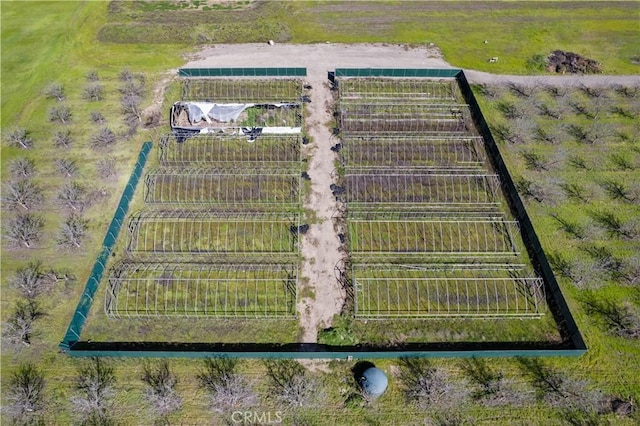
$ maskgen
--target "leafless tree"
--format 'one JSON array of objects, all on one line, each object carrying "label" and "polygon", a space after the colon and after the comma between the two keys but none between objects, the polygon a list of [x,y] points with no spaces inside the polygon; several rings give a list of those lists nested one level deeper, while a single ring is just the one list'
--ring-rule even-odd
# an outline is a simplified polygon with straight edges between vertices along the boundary
[{"label": "leafless tree", "polygon": [[575,156],[570,156],[568,159],[568,164],[572,167],[578,170],[591,170],[592,168],[586,161],[585,159],[577,155],[573,155]]},{"label": "leafless tree", "polygon": [[526,169],[537,171],[545,171],[549,170],[549,163],[547,159],[540,154],[532,150],[527,149],[523,149],[520,153],[525,163]]},{"label": "leafless tree", "polygon": [[536,91],[536,87],[532,84],[533,85],[520,84],[513,82],[511,82],[507,85],[511,92],[517,96],[523,98],[528,98],[534,95]]},{"label": "leafless tree", "polygon": [[99,177],[104,179],[116,176],[116,167],[117,161],[115,157],[110,155],[106,155],[108,156],[103,157],[97,161],[96,165],[96,169]]},{"label": "leafless tree", "polygon": [[100,101],[104,99],[104,86],[99,83],[90,83],[85,87],[84,94],[85,99],[92,101]]},{"label": "leafless tree", "polygon": [[634,231],[627,228],[621,219],[612,211],[600,210],[590,210],[588,213],[595,223],[604,229],[608,233],[610,237],[617,238],[632,239],[636,236]]},{"label": "leafless tree", "polygon": [[126,68],[122,70],[119,75],[119,79],[124,82],[126,82],[130,81],[134,79],[134,75],[132,71],[130,69]]},{"label": "leafless tree", "polygon": [[578,183],[568,183],[564,182],[559,184],[559,186],[563,191],[568,198],[577,201],[584,203],[588,203],[591,197],[588,193],[586,188]]},{"label": "leafless tree", "polygon": [[555,219],[558,225],[559,229],[565,232],[572,237],[580,240],[586,238],[586,232],[582,226],[563,217],[556,213],[550,213],[550,216]]},{"label": "leafless tree", "polygon": [[465,386],[457,380],[450,376],[445,370],[435,367],[426,359],[401,358],[400,363],[400,379],[404,387],[403,391],[407,400],[413,403],[421,410],[434,409],[449,409],[453,411],[465,403],[468,396],[468,392]]},{"label": "leafless tree", "polygon": [[46,405],[46,400],[45,391],[46,383],[43,375],[33,363],[26,363],[18,366],[17,370],[12,374],[6,389],[6,396],[8,404],[2,408],[18,424],[37,424],[44,421],[40,417]]},{"label": "leafless tree", "polygon": [[629,157],[626,153],[622,152],[615,152],[610,155],[609,159],[615,169],[623,171],[631,171],[637,168],[633,161]]},{"label": "leafless tree", "polygon": [[97,70],[89,70],[91,71],[87,72],[86,77],[87,81],[95,82],[100,80]]},{"label": "leafless tree", "polygon": [[78,167],[75,160],[66,158],[62,158],[55,161],[56,168],[59,173],[66,177],[74,177],[78,172]]},{"label": "leafless tree", "polygon": [[101,124],[105,122],[105,118],[104,117],[100,112],[96,111],[92,111],[91,114],[91,118],[92,122],[97,124]]},{"label": "leafless tree", "polygon": [[58,194],[58,200],[64,208],[68,208],[74,211],[81,210],[85,203],[86,189],[78,183],[74,181],[66,182],[61,189]]},{"label": "leafless tree", "polygon": [[224,357],[219,358],[209,358],[204,360],[204,368],[197,376],[200,386],[208,392],[211,398],[212,405],[217,412],[226,412],[235,408],[239,408],[248,409],[258,404],[258,397],[253,388],[253,384],[242,375],[236,372],[237,360]]},{"label": "leafless tree", "polygon": [[86,234],[88,224],[88,220],[76,214],[70,214],[61,225],[57,241],[58,244],[64,247],[75,249],[80,248],[83,240]]},{"label": "leafless tree", "polygon": [[640,92],[640,86],[637,85],[633,86],[634,85],[629,86],[620,84],[616,84],[613,89],[620,95],[629,98],[635,98]]},{"label": "leafless tree", "polygon": [[143,79],[133,79],[133,78],[125,82],[119,89],[119,91],[123,97],[128,96],[134,96],[139,98],[144,96],[145,90],[145,83]]},{"label": "leafless tree", "polygon": [[66,105],[58,105],[50,108],[48,112],[49,121],[54,122],[59,122],[65,124],[70,121],[71,121],[72,117],[72,112],[70,108]]},{"label": "leafless tree", "polygon": [[65,99],[65,97],[63,85],[57,82],[53,82],[46,87],[45,91],[45,95],[47,98],[54,99],[61,101]]},{"label": "leafless tree", "polygon": [[294,360],[266,360],[265,363],[273,392],[277,401],[282,404],[291,408],[310,407],[318,406],[324,399],[326,395],[317,379],[309,375],[305,368],[298,362]]},{"label": "leafless tree", "polygon": [[24,157],[20,157],[13,160],[9,163],[9,168],[11,176],[16,179],[23,179],[32,177],[35,173],[35,164],[33,160],[29,158]]},{"label": "leafless tree", "polygon": [[136,95],[129,94],[122,96],[121,101],[121,107],[126,119],[129,120],[136,120],[141,121],[141,112],[140,108],[141,98]]},{"label": "leafless tree", "polygon": [[69,148],[73,142],[73,138],[72,138],[70,130],[66,129],[62,130],[59,130],[54,133],[53,138],[53,143],[55,147],[60,148]]},{"label": "leafless tree", "polygon": [[504,100],[497,103],[496,107],[503,115],[507,119],[512,120],[516,119],[520,119],[524,117],[524,112],[513,103]]},{"label": "leafless tree", "polygon": [[115,144],[117,140],[115,133],[107,127],[102,127],[99,131],[92,136],[91,141],[91,146],[95,149],[103,149],[111,146]]},{"label": "leafless tree", "polygon": [[471,358],[463,359],[460,363],[462,369],[474,389],[471,393],[472,398],[486,406],[521,405],[529,402],[529,395],[521,390],[515,388],[515,382],[506,378],[502,373],[494,370],[485,359],[477,358]]},{"label": "leafless tree", "polygon": [[11,129],[6,132],[6,140],[8,145],[14,147],[25,149],[31,149],[33,146],[33,141],[31,137],[29,131],[21,127],[16,127]]},{"label": "leafless tree", "polygon": [[31,343],[31,339],[34,333],[34,322],[45,314],[40,309],[39,303],[32,299],[25,302],[18,301],[12,315],[6,321],[3,333],[6,342],[15,347],[24,345],[29,346]]},{"label": "leafless tree", "polygon": [[41,204],[44,198],[42,188],[31,179],[22,179],[15,181],[9,181],[4,185],[5,191],[4,201],[10,206],[14,208],[19,207],[25,210],[30,210]]},{"label": "leafless tree", "polygon": [[6,228],[6,236],[8,240],[17,246],[23,246],[27,248],[31,248],[33,244],[37,242],[41,239],[44,226],[44,222],[41,217],[30,213],[18,214],[7,221]]},{"label": "leafless tree", "polygon": [[624,264],[622,260],[614,255],[607,247],[591,244],[578,247],[591,257],[593,271],[603,276],[603,279],[609,278],[615,281],[619,281],[623,276]]},{"label": "leafless tree", "polygon": [[586,292],[582,297],[582,303],[588,315],[594,317],[609,333],[629,339],[640,339],[640,316],[635,308],[629,303],[624,303],[605,298],[590,292]]},{"label": "leafless tree", "polygon": [[154,367],[147,363],[143,368],[142,381],[148,386],[145,390],[145,398],[151,403],[156,414],[161,416],[165,416],[180,409],[182,405],[182,400],[175,388],[178,379],[170,369],[168,360],[162,360]]},{"label": "leafless tree", "polygon": [[637,199],[636,195],[631,193],[628,187],[623,183],[613,178],[610,178],[601,180],[598,184],[607,194],[611,199],[630,203],[634,203]]},{"label": "leafless tree", "polygon": [[77,394],[72,397],[71,401],[75,410],[81,414],[83,423],[91,424],[108,424],[112,422],[111,412],[112,408],[111,400],[115,393],[114,388],[116,381],[114,369],[107,360],[103,358],[95,357],[85,363],[80,369],[77,377],[75,381],[75,387]]},{"label": "leafless tree", "polygon": [[33,299],[41,294],[50,290],[56,282],[56,277],[54,272],[44,270],[40,261],[32,261],[25,266],[19,267],[14,275],[9,278],[9,284],[20,292],[24,296],[29,299]]},{"label": "leafless tree", "polygon": [[598,412],[605,409],[606,398],[599,390],[591,388],[588,382],[571,378],[564,375],[558,371],[544,364],[540,359],[534,358],[519,358],[518,361],[520,369],[534,389],[538,399],[554,407],[572,408]]}]

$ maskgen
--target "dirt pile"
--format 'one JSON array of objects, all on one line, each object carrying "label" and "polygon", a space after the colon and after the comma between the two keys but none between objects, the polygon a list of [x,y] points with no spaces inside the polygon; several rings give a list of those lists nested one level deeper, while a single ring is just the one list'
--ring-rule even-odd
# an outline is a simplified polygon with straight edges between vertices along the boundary
[{"label": "dirt pile", "polygon": [[567,73],[594,74],[602,72],[600,65],[597,61],[583,57],[581,55],[571,52],[567,52],[560,50],[554,50],[547,58],[547,71],[564,74]]}]

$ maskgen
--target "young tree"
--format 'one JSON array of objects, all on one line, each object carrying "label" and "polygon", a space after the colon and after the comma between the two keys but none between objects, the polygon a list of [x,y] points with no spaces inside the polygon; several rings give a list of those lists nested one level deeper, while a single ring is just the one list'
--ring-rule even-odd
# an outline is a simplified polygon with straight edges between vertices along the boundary
[{"label": "young tree", "polygon": [[112,130],[107,127],[102,127],[99,131],[92,136],[91,141],[91,146],[95,149],[103,149],[111,146],[115,144],[117,139],[115,134]]},{"label": "young tree", "polygon": [[294,360],[266,360],[265,364],[267,371],[276,400],[280,403],[293,408],[310,407],[318,406],[324,400],[326,396],[318,381],[309,375],[304,367],[298,362]]},{"label": "young tree", "polygon": [[226,412],[235,408],[249,409],[258,403],[258,397],[253,389],[253,385],[243,376],[235,372],[238,361],[223,357],[218,358],[208,358],[204,360],[204,368],[197,376],[200,386],[208,392],[211,398],[212,405],[217,412]]},{"label": "young tree", "polygon": [[522,150],[521,155],[525,163],[526,168],[530,170],[539,171],[545,171],[549,170],[548,160],[538,153],[532,150]]},{"label": "young tree", "polygon": [[590,388],[588,382],[567,377],[558,371],[546,365],[539,358],[518,358],[519,367],[535,391],[538,399],[554,407],[571,408],[598,412],[604,409],[604,405],[606,400],[602,392]]},{"label": "young tree", "polygon": [[29,346],[31,343],[31,339],[34,333],[34,322],[44,315],[39,306],[37,300],[28,300],[25,302],[17,301],[15,310],[5,323],[4,336],[7,342],[13,346],[19,346],[24,345]]},{"label": "young tree", "polygon": [[109,362],[102,358],[94,357],[80,368],[75,384],[75,388],[77,393],[71,400],[74,407],[81,415],[84,422],[91,424],[108,424],[112,423],[111,410],[112,409],[111,400],[115,393],[114,388],[116,381],[114,369]]},{"label": "young tree", "polygon": [[134,120],[141,121],[141,113],[140,107],[141,99],[139,96],[132,94],[128,94],[121,97],[121,107],[126,119],[129,121]]},{"label": "young tree", "polygon": [[11,375],[6,391],[8,404],[3,408],[17,424],[38,424],[41,419],[38,419],[45,407],[45,387],[46,385],[43,374],[38,370],[34,364],[28,363],[20,365],[16,371]]},{"label": "young tree", "polygon": [[23,179],[32,177],[35,173],[35,164],[33,160],[29,158],[23,157],[19,157],[9,163],[9,168],[11,176],[16,179]]},{"label": "young tree", "polygon": [[32,245],[40,240],[42,235],[42,231],[44,227],[44,222],[42,218],[30,213],[18,214],[7,221],[6,230],[6,238],[17,246],[23,246],[30,249]]},{"label": "young tree", "polygon": [[52,82],[54,83],[49,84],[45,90],[45,96],[50,99],[55,99],[61,101],[65,99],[64,89],[62,84],[56,82]]},{"label": "young tree", "polygon": [[521,405],[528,402],[528,394],[516,388],[513,380],[506,379],[503,374],[494,370],[485,359],[477,358],[473,358],[463,359],[460,363],[461,368],[469,380],[474,389],[471,393],[472,398],[486,406],[517,405]]},{"label": "young tree", "polygon": [[16,147],[24,149],[31,149],[33,146],[33,141],[31,137],[29,131],[21,127],[16,127],[6,132],[6,141],[8,145],[12,147]]},{"label": "young tree", "polygon": [[73,138],[72,138],[70,130],[66,129],[62,130],[59,130],[54,133],[53,138],[53,143],[55,147],[60,148],[69,148],[73,142]]},{"label": "young tree", "polygon": [[591,292],[587,292],[583,297],[582,303],[587,314],[595,318],[611,334],[630,339],[640,339],[640,317],[630,304],[625,304],[609,299],[597,296]]},{"label": "young tree", "polygon": [[87,81],[94,82],[99,81],[100,79],[97,70],[91,70],[87,72],[86,77]]},{"label": "young tree", "polygon": [[58,199],[62,206],[70,209],[74,211],[81,210],[84,205],[86,192],[85,188],[76,182],[74,181],[65,183],[58,194]]},{"label": "young tree", "polygon": [[180,409],[182,405],[182,401],[175,388],[177,381],[175,374],[171,372],[168,361],[163,359],[154,368],[149,364],[144,364],[143,371],[142,380],[147,386],[145,393],[146,399],[151,403],[156,414],[161,416],[165,416]]},{"label": "young tree", "polygon": [[104,117],[100,112],[96,111],[92,111],[91,114],[91,118],[92,122],[97,124],[101,124],[105,122],[105,118]]},{"label": "young tree", "polygon": [[75,249],[80,248],[83,240],[85,236],[88,225],[88,220],[76,214],[71,214],[61,225],[57,241],[60,246],[67,248]]},{"label": "young tree", "polygon": [[48,114],[49,121],[54,122],[59,122],[65,124],[71,120],[72,116],[72,112],[70,108],[66,105],[57,105],[49,109]]},{"label": "young tree", "polygon": [[400,381],[404,384],[403,392],[407,400],[413,403],[421,410],[444,409],[449,409],[452,411],[466,402],[468,396],[468,392],[465,386],[448,374],[445,370],[435,367],[426,359],[401,358],[399,367],[400,371]]},{"label": "young tree", "polygon": [[78,171],[78,167],[75,160],[65,158],[59,159],[55,161],[56,168],[58,172],[62,175],[66,177],[72,177],[76,175]]},{"label": "young tree", "polygon": [[19,207],[25,210],[30,210],[41,204],[44,198],[42,188],[30,179],[22,179],[15,181],[8,181],[5,185],[5,195],[4,200],[6,203],[14,208]]},{"label": "young tree", "polygon": [[92,101],[100,101],[104,99],[104,86],[99,83],[90,83],[85,87],[84,94],[85,99]]},{"label": "young tree", "polygon": [[97,161],[96,165],[96,169],[99,177],[103,179],[109,178],[115,176],[116,176],[116,166],[117,162],[115,156],[107,155]]}]

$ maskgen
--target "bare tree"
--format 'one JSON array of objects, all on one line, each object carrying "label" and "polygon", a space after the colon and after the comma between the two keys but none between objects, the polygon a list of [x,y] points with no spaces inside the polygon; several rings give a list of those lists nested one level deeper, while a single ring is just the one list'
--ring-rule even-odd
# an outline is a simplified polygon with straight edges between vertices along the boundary
[{"label": "bare tree", "polygon": [[73,142],[73,138],[72,138],[70,130],[66,129],[62,130],[59,130],[54,133],[53,138],[53,143],[55,147],[60,148],[69,148]]},{"label": "bare tree", "polygon": [[134,79],[134,75],[132,71],[127,68],[125,68],[120,72],[119,77],[119,79],[124,82],[126,82],[130,81]]},{"label": "bare tree", "polygon": [[519,97],[524,98],[528,98],[534,95],[536,91],[535,85],[520,84],[513,82],[509,82],[508,87],[512,93]]},{"label": "bare tree", "polygon": [[445,370],[435,367],[426,359],[400,358],[400,379],[404,387],[403,391],[407,400],[415,404],[418,408],[423,410],[440,408],[443,409],[449,409],[452,411],[466,402],[468,396],[468,392],[465,386],[448,374]]},{"label": "bare tree", "polygon": [[97,124],[101,124],[105,122],[105,118],[104,117],[100,112],[96,111],[92,111],[90,115],[91,117],[92,122]]},{"label": "bare tree", "polygon": [[45,95],[47,98],[54,99],[61,101],[65,99],[65,97],[63,85],[57,82],[53,82],[46,87],[45,91]]},{"label": "bare tree", "polygon": [[104,99],[104,86],[99,83],[90,83],[85,87],[84,94],[84,98],[90,101],[100,101]]},{"label": "bare tree", "polygon": [[114,369],[109,362],[102,358],[94,357],[82,366],[79,371],[75,383],[76,395],[72,397],[71,401],[74,407],[81,415],[84,422],[91,424],[108,424],[112,422],[110,411],[112,410],[111,400],[115,393],[114,388],[116,381]]},{"label": "bare tree", "polygon": [[106,155],[108,156],[103,157],[97,161],[96,165],[96,169],[99,177],[104,179],[116,176],[116,167],[117,161],[115,157],[110,155]]},{"label": "bare tree", "polygon": [[41,239],[44,222],[42,218],[36,215],[29,213],[24,214],[18,214],[7,221],[6,228],[6,238],[17,246],[23,246],[27,248],[31,248],[33,244],[37,242]]},{"label": "bare tree", "polygon": [[121,97],[121,107],[126,119],[129,120],[136,120],[141,121],[141,112],[140,108],[141,98],[137,95],[132,94],[128,94]]},{"label": "bare tree", "polygon": [[486,406],[519,405],[526,403],[529,399],[529,395],[521,390],[515,388],[515,382],[504,377],[502,373],[494,370],[485,359],[473,358],[463,359],[460,363],[461,369],[469,380],[474,389],[471,393],[472,398]]},{"label": "bare tree", "polygon": [[75,249],[80,248],[83,240],[86,234],[88,224],[88,220],[76,214],[71,214],[61,225],[57,241],[58,244],[64,247]]},{"label": "bare tree", "polygon": [[8,404],[2,409],[9,414],[11,418],[19,424],[37,424],[43,420],[39,418],[46,405],[45,398],[45,391],[46,383],[43,375],[34,364],[28,363],[20,365],[14,373],[12,374],[6,389]]},{"label": "bare tree", "polygon": [[91,146],[95,149],[101,149],[109,147],[115,144],[117,139],[116,135],[112,130],[107,127],[103,127],[91,137]]},{"label": "bare tree", "polygon": [[64,159],[59,159],[55,161],[56,168],[59,173],[66,177],[71,177],[75,176],[78,172],[78,167],[75,160],[66,158],[62,158]]},{"label": "bare tree", "polygon": [[309,375],[304,367],[298,362],[294,360],[266,360],[265,364],[267,371],[276,400],[280,403],[293,408],[308,407],[318,406],[324,399],[326,395],[317,380]]},{"label": "bare tree", "polygon": [[29,346],[31,343],[31,339],[34,333],[34,322],[45,314],[41,310],[37,300],[27,300],[26,302],[18,301],[15,309],[10,317],[6,321],[3,333],[6,340],[11,346],[19,346],[24,345]]},{"label": "bare tree", "polygon": [[565,232],[571,236],[577,239],[582,239],[586,238],[586,233],[583,227],[580,225],[567,219],[562,217],[558,214],[554,213],[550,213],[550,216],[555,219],[558,225],[559,229]]},{"label": "bare tree", "polygon": [[65,183],[58,194],[58,199],[62,206],[66,208],[69,208],[74,211],[82,209],[84,205],[86,192],[85,188],[75,181]]},{"label": "bare tree", "polygon": [[31,137],[29,131],[21,127],[16,127],[6,132],[6,140],[8,145],[14,147],[25,149],[31,149],[33,146],[33,141]]},{"label": "bare tree", "polygon": [[25,210],[30,210],[41,204],[44,198],[42,188],[30,179],[22,179],[15,181],[9,181],[4,185],[5,189],[5,195],[4,200],[6,203],[14,208],[19,207]]},{"label": "bare tree", "polygon": [[50,271],[48,272],[43,269],[41,261],[33,261],[25,266],[18,268],[15,274],[9,278],[9,284],[20,292],[24,296],[29,299],[32,299],[45,292],[50,290],[56,282],[55,273]]},{"label": "bare tree", "polygon": [[626,153],[622,152],[615,152],[609,156],[609,160],[616,169],[623,171],[631,171],[636,169],[636,166]]},{"label": "bare tree", "polygon": [[121,93],[122,97],[129,96],[134,96],[140,98],[144,96],[145,90],[145,83],[143,79],[135,79],[133,78],[125,82],[119,89],[120,94]]},{"label": "bare tree", "polygon": [[86,77],[87,80],[93,82],[99,81],[100,79],[97,70],[91,70],[87,72]]},{"label": "bare tree", "polygon": [[28,178],[32,177],[35,173],[35,164],[33,160],[29,158],[24,157],[20,157],[13,160],[9,163],[9,168],[11,176],[16,179],[21,179]]},{"label": "bare tree", "polygon": [[568,164],[574,168],[578,170],[591,170],[591,166],[587,164],[586,160],[585,159],[579,156],[575,155],[568,158]]},{"label": "bare tree", "polygon": [[586,292],[582,298],[582,303],[588,315],[593,317],[611,334],[630,339],[640,339],[640,315],[638,315],[637,309],[634,309],[631,304],[619,302],[599,296],[591,292]]},{"label": "bare tree", "polygon": [[243,376],[235,372],[238,360],[222,357],[218,358],[208,358],[204,360],[204,369],[197,376],[200,386],[209,393],[214,410],[220,412],[226,412],[235,408],[241,408],[246,409],[255,406],[258,402],[258,397],[253,389],[253,385]]},{"label": "bare tree", "polygon": [[161,360],[154,368],[149,364],[144,365],[143,370],[142,381],[148,386],[145,390],[145,398],[151,403],[156,414],[161,416],[165,416],[180,409],[182,405],[182,401],[175,388],[177,381],[177,377],[171,371],[167,360]]},{"label": "bare tree", "polygon": [[532,150],[522,150],[520,153],[524,161],[527,168],[528,169],[536,171],[545,171],[549,170],[549,164],[547,159],[540,154]]},{"label": "bare tree", "polygon": [[633,239],[637,234],[627,227],[625,225],[622,221],[614,212],[602,210],[600,211],[594,210],[588,212],[589,216],[593,219],[595,223],[604,229],[608,233],[610,237],[616,238]]},{"label": "bare tree", "polygon": [[586,189],[586,188],[578,183],[560,183],[559,186],[563,191],[566,196],[570,199],[582,202],[583,203],[588,203],[591,198]]},{"label": "bare tree", "polygon": [[558,371],[544,364],[540,359],[534,358],[518,358],[519,366],[521,370],[535,390],[538,399],[554,407],[572,408],[598,412],[605,409],[604,405],[606,402],[604,395],[599,391],[590,387],[588,382],[570,378],[562,374]]},{"label": "bare tree", "polygon": [[66,105],[58,105],[50,108],[48,112],[49,121],[54,122],[59,122],[65,124],[70,121],[71,121],[72,117],[72,112],[70,108]]},{"label": "bare tree", "polygon": [[637,199],[635,195],[631,193],[631,192],[625,184],[613,178],[604,179],[599,182],[599,186],[605,191],[610,198],[621,201],[631,203],[635,202]]}]

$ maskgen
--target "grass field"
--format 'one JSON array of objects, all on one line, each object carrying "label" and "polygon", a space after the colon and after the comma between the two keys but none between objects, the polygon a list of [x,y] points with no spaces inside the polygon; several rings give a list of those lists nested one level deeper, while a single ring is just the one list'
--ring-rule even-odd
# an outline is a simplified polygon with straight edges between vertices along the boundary
[{"label": "grass field", "polygon": [[[2,48],[1,126],[3,133],[15,125],[30,129],[36,147],[28,151],[2,146],[2,182],[10,178],[9,162],[23,156],[36,162],[35,181],[42,186],[46,199],[35,212],[44,218],[44,241],[33,249],[15,249],[2,242],[2,318],[4,323],[22,295],[7,282],[14,272],[32,259],[41,259],[45,267],[70,273],[69,280],[57,280],[52,291],[38,298],[46,316],[37,322],[31,345],[14,350],[3,344],[1,360],[3,407],[11,374],[21,362],[34,361],[45,374],[48,424],[79,423],[71,398],[80,360],[61,354],[57,348],[99,249],[99,245],[142,142],[157,136],[153,131],[139,131],[134,137],[122,137],[108,152],[91,149],[89,141],[96,125],[90,122],[90,111],[101,111],[107,124],[122,136],[125,131],[118,99],[118,74],[125,68],[145,76],[147,89],[153,88],[167,70],[183,65],[182,53],[204,43],[285,41],[294,42],[373,42],[417,44],[435,43],[452,65],[500,73],[541,73],[527,65],[533,55],[544,55],[557,48],[576,52],[602,62],[605,74],[638,74],[638,48],[637,2],[510,2],[438,3],[394,2],[374,3],[276,2],[237,4],[203,15],[206,10],[175,10],[166,3],[122,2],[1,2]],[[603,184],[611,179],[632,185],[638,172],[637,125],[633,118],[615,112],[604,120],[618,129],[619,137],[588,145],[566,136],[559,145],[530,140],[525,144],[500,145],[514,176],[546,183],[548,189],[558,190],[563,203],[551,204],[528,199],[527,206],[546,250],[565,258],[590,281],[562,275],[561,262],[554,266],[590,350],[580,359],[549,359],[547,363],[608,393],[640,400],[640,384],[635,373],[640,363],[637,341],[618,336],[604,317],[586,311],[589,294],[638,309],[637,284],[620,285],[620,277],[607,270],[601,275],[588,275],[596,260],[622,260],[620,274],[637,263],[638,239],[624,237],[625,230],[612,227],[599,212],[613,212],[623,224],[637,226],[637,203],[611,198],[612,188]],[[327,366],[331,373],[315,373],[324,382],[330,397],[322,408],[286,412],[285,424],[306,421],[310,424],[424,424],[428,416],[425,411],[408,405],[402,393],[395,359],[376,363],[390,374],[391,384],[384,398],[371,405],[346,403],[353,386],[350,362],[334,361]],[[295,321],[224,323],[216,327],[183,318],[168,329],[164,321],[140,320],[140,340],[162,340],[181,332],[196,342],[205,334],[218,342],[235,342],[239,334],[248,341],[296,342],[298,331]],[[70,213],[58,205],[58,191],[69,179],[59,175],[53,161],[67,155],[80,167],[76,179],[91,192],[104,189],[106,195],[87,205],[82,212],[89,221],[88,236],[80,250],[62,250],[54,243],[62,218]],[[112,408],[117,421],[126,424],[153,424],[160,421],[145,401],[141,360],[114,360],[117,382]],[[228,415],[212,412],[206,394],[199,388],[195,376],[200,367],[191,360],[171,360],[171,367],[179,378],[177,389],[183,397],[183,409],[169,417],[169,422],[189,424],[230,422]],[[473,424],[561,424],[562,409],[539,402],[521,407],[487,408],[472,402],[463,407]],[[75,113],[69,125],[49,123],[46,112],[57,103],[44,97],[43,90],[54,80],[64,85],[67,103]],[[355,323],[364,338],[392,342],[406,331],[404,323],[392,328],[385,322]],[[88,322],[87,338],[99,339],[130,331],[126,325],[113,326],[100,308]],[[96,69],[105,88],[105,100],[90,103],[82,97],[87,74]],[[470,339],[482,341],[497,334],[489,321],[481,323],[472,336],[461,333],[470,328],[464,324],[441,339]],[[526,392],[533,393],[514,360],[495,360],[491,363]],[[269,393],[264,365],[249,360],[240,366],[265,396]],[[493,100],[482,97],[482,108],[497,134],[509,122]],[[299,167],[299,154],[290,144],[274,145],[273,160]],[[115,156],[117,174],[109,179],[99,178],[94,163],[107,155]],[[69,128],[76,142],[70,149],[55,148],[50,139],[57,129]],[[628,99],[613,91],[606,95],[623,108],[637,113],[637,97]],[[457,361],[441,360],[434,362],[458,379],[463,375]],[[552,322],[542,322],[532,337],[556,338]],[[548,171],[531,169],[531,152],[552,162]],[[638,418],[622,418],[610,413],[598,419],[613,424],[634,424]],[[259,153],[245,151],[227,161],[254,162]],[[567,121],[578,126],[591,123],[585,115],[568,113]],[[540,91],[536,96],[564,111],[574,111]],[[568,196],[553,178],[579,185]],[[510,335],[525,336],[521,321],[513,320]],[[267,395],[257,407],[275,411],[278,407]],[[553,120],[539,117],[539,123],[549,134],[555,126]],[[505,92],[498,99],[515,104],[521,101]],[[593,104],[582,92],[572,94],[578,101]],[[585,227],[585,239],[570,232]],[[152,91],[147,90],[143,104],[151,104]],[[3,206],[3,222],[14,214]],[[499,55],[500,61],[490,64],[486,59]],[[404,342],[425,337],[405,335]],[[606,250],[584,250],[593,244]],[[437,334],[440,325],[434,321],[432,332]],[[351,155],[370,155],[354,150]],[[4,408],[2,422],[8,422]]]}]

